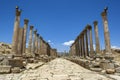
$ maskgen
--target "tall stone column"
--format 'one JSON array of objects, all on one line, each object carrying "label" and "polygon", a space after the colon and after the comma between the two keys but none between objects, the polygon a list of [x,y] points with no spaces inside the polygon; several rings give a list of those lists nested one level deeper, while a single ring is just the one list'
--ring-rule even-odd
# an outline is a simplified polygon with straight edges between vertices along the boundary
[{"label": "tall stone column", "polygon": [[21,12],[17,6],[16,8],[16,13],[14,25],[14,31],[12,45],[12,52],[13,54],[17,54],[18,42],[18,34],[20,22],[20,18]]},{"label": "tall stone column", "polygon": [[82,45],[81,47],[82,43],[81,40],[81,36],[79,34],[79,48],[80,58],[82,55]]},{"label": "tall stone column", "polygon": [[77,50],[76,39],[74,43],[75,43],[75,56],[77,56]]},{"label": "tall stone column", "polygon": [[38,43],[39,38],[39,34],[37,34],[36,41],[36,52],[38,55],[38,49],[39,43],[38,45],[39,41]]},{"label": "tall stone column", "polygon": [[94,57],[94,53],[93,46],[92,33],[92,27],[89,25],[87,25],[88,31],[89,29],[89,34],[90,46],[90,57]]},{"label": "tall stone column", "polygon": [[88,48],[88,38],[87,33],[87,29],[84,30],[85,43],[85,53],[86,55],[84,56],[89,56],[89,54],[88,51],[89,53]]},{"label": "tall stone column", "polygon": [[27,32],[28,24],[29,20],[28,19],[24,19],[24,30],[23,43],[23,49],[22,53],[25,53],[26,49],[26,44]]},{"label": "tall stone column", "polygon": [[96,53],[100,53],[100,46],[99,42],[98,29],[98,22],[96,21],[94,21],[94,27],[95,35],[96,47]]},{"label": "tall stone column", "polygon": [[30,26],[29,39],[28,48],[28,52],[31,53],[32,51],[32,36],[33,30],[33,26]]},{"label": "tall stone column", "polygon": [[84,34],[83,33],[81,34],[82,38],[81,40],[82,44],[82,57],[85,57],[85,51],[84,40]]},{"label": "tall stone column", "polygon": [[36,42],[37,36],[36,37],[37,30],[35,30],[34,33],[34,38],[33,42],[32,53],[35,54],[36,46],[36,44],[35,46]]},{"label": "tall stone column", "polygon": [[43,47],[44,47],[43,43],[43,39],[40,35],[40,55],[43,55]]},{"label": "tall stone column", "polygon": [[47,55],[50,56],[50,46],[47,42]]},{"label": "tall stone column", "polygon": [[104,34],[105,42],[105,46],[106,54],[112,54],[111,49],[110,38],[108,26],[107,14],[107,10],[104,10],[101,14],[103,20],[104,30]]},{"label": "tall stone column", "polygon": [[76,49],[75,53],[76,51],[76,56],[79,56],[79,50],[78,41],[78,37],[75,41],[75,51]]},{"label": "tall stone column", "polygon": [[22,56],[22,51],[23,47],[22,49],[23,44],[23,40],[24,30],[23,28],[19,28],[19,32],[18,45],[18,52],[17,56]]},{"label": "tall stone column", "polygon": [[40,40],[41,40],[39,35],[38,44],[38,52],[40,56]]}]

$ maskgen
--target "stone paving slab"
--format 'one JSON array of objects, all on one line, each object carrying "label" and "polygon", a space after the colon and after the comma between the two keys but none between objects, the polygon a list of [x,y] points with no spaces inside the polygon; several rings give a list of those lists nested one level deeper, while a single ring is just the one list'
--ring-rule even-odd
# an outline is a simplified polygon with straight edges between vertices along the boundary
[{"label": "stone paving slab", "polygon": [[105,76],[101,75],[97,73],[86,69],[74,63],[64,59],[58,58],[51,61],[52,62],[47,63],[42,66],[35,69],[29,69],[24,71],[24,72],[17,74],[6,74],[0,75],[0,80],[114,80],[109,78],[108,78]]}]

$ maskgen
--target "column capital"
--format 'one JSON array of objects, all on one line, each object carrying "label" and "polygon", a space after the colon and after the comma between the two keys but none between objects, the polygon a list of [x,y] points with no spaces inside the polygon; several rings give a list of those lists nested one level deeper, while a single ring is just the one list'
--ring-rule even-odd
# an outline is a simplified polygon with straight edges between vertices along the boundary
[{"label": "column capital", "polygon": [[83,30],[80,35],[81,38],[84,34]]},{"label": "column capital", "polygon": [[84,35],[87,31],[87,29],[84,29],[83,32]]},{"label": "column capital", "polygon": [[106,13],[105,11],[101,13],[101,16],[107,16],[107,11]]},{"label": "column capital", "polygon": [[98,24],[98,21],[94,21],[93,24],[96,25]]},{"label": "column capital", "polygon": [[39,34],[37,34],[37,37],[39,37]]},{"label": "column capital", "polygon": [[34,29],[34,34],[38,33],[37,32],[37,28],[35,31]]},{"label": "column capital", "polygon": [[40,35],[40,39],[43,40],[43,39]]},{"label": "column capital", "polygon": [[35,27],[31,25],[30,28],[31,29],[33,29]]},{"label": "column capital", "polygon": [[20,11],[18,6],[16,6],[16,16],[20,16],[21,13],[21,9]]},{"label": "column capital", "polygon": [[24,24],[28,24],[29,20],[28,19],[24,19]]},{"label": "column capital", "polygon": [[91,25],[87,24],[87,29],[90,29],[88,30],[92,29]]},{"label": "column capital", "polygon": [[105,7],[104,11],[101,13],[101,16],[107,16],[107,13],[108,7]]}]

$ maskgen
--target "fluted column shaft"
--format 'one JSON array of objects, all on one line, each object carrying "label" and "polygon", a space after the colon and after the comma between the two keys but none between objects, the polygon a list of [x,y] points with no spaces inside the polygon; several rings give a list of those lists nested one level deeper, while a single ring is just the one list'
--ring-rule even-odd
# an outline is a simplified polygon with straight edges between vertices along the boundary
[{"label": "fluted column shaft", "polygon": [[95,35],[96,47],[96,53],[100,53],[100,46],[99,42],[98,29],[98,22],[96,21],[94,21],[94,27]]},{"label": "fluted column shaft", "polygon": [[90,46],[90,57],[93,57],[94,55],[93,45],[92,34],[92,28],[89,24],[88,26],[89,34]]},{"label": "fluted column shaft", "polygon": [[31,53],[32,53],[32,36],[33,30],[33,26],[30,26],[29,39],[28,48],[28,52]]},{"label": "fluted column shaft", "polygon": [[108,26],[107,13],[106,11],[105,11],[101,13],[102,19],[103,19],[104,31],[105,44],[106,55],[107,54],[111,54],[112,53],[111,50],[110,38]]},{"label": "fluted column shaft", "polygon": [[87,33],[87,29],[85,29],[84,32],[85,44],[85,56],[89,56],[88,49],[88,38]]},{"label": "fluted column shaft", "polygon": [[32,53],[35,54],[36,47],[36,43],[37,35],[36,36],[37,30],[35,30],[34,33],[34,38],[33,42]]},{"label": "fluted column shaft", "polygon": [[16,15],[14,25],[14,31],[12,45],[12,52],[13,54],[17,54],[18,42],[18,34],[20,22],[20,17],[21,13],[20,9],[19,11],[17,6],[16,8]]},{"label": "fluted column shaft", "polygon": [[23,47],[22,49],[23,44],[23,40],[24,30],[23,28],[19,28],[19,32],[18,45],[18,52],[17,56],[22,56],[22,51]]},{"label": "fluted column shaft", "polygon": [[39,41],[38,43],[39,38],[39,34],[37,34],[36,41],[36,52],[38,55],[38,51]]},{"label": "fluted column shaft", "polygon": [[23,49],[22,53],[25,53],[26,49],[26,44],[27,32],[28,24],[29,20],[28,19],[24,19],[24,29],[23,42]]},{"label": "fluted column shaft", "polygon": [[82,41],[82,57],[85,57],[85,52],[84,41],[84,35],[82,33],[81,37],[82,35],[81,43]]},{"label": "fluted column shaft", "polygon": [[82,57],[82,46],[81,37],[79,35],[79,47],[80,53],[80,57]]},{"label": "fluted column shaft", "polygon": [[44,38],[40,37],[40,54],[43,55],[43,47],[44,47],[43,43],[43,39]]}]

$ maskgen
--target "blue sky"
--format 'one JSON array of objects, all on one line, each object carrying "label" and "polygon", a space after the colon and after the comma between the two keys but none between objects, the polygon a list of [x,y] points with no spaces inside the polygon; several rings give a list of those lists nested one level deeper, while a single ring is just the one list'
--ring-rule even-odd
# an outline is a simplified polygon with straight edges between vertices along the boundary
[{"label": "blue sky", "polygon": [[[104,38],[103,25],[101,15],[100,15],[106,5],[109,8],[108,13],[108,20],[110,35],[111,46],[116,47],[120,47],[120,29],[119,25],[120,21],[120,9],[119,11],[120,5],[120,0],[0,0],[0,42],[12,43],[13,30],[15,17],[15,6],[18,5],[22,11],[20,25],[22,28],[24,24],[23,22],[24,18],[28,18],[29,20],[29,26],[33,24],[35,28],[33,29],[38,29],[38,33],[44,38],[44,40],[48,41],[53,48],[57,48],[59,52],[60,51],[67,51],[69,50],[69,46],[63,45],[66,41],[67,42],[74,40],[83,29],[88,24],[92,25],[93,29],[93,41],[95,45],[95,43],[93,21],[96,20],[98,21],[99,32],[100,44],[102,49],[104,49]],[[67,45],[69,44],[68,42]]]}]

